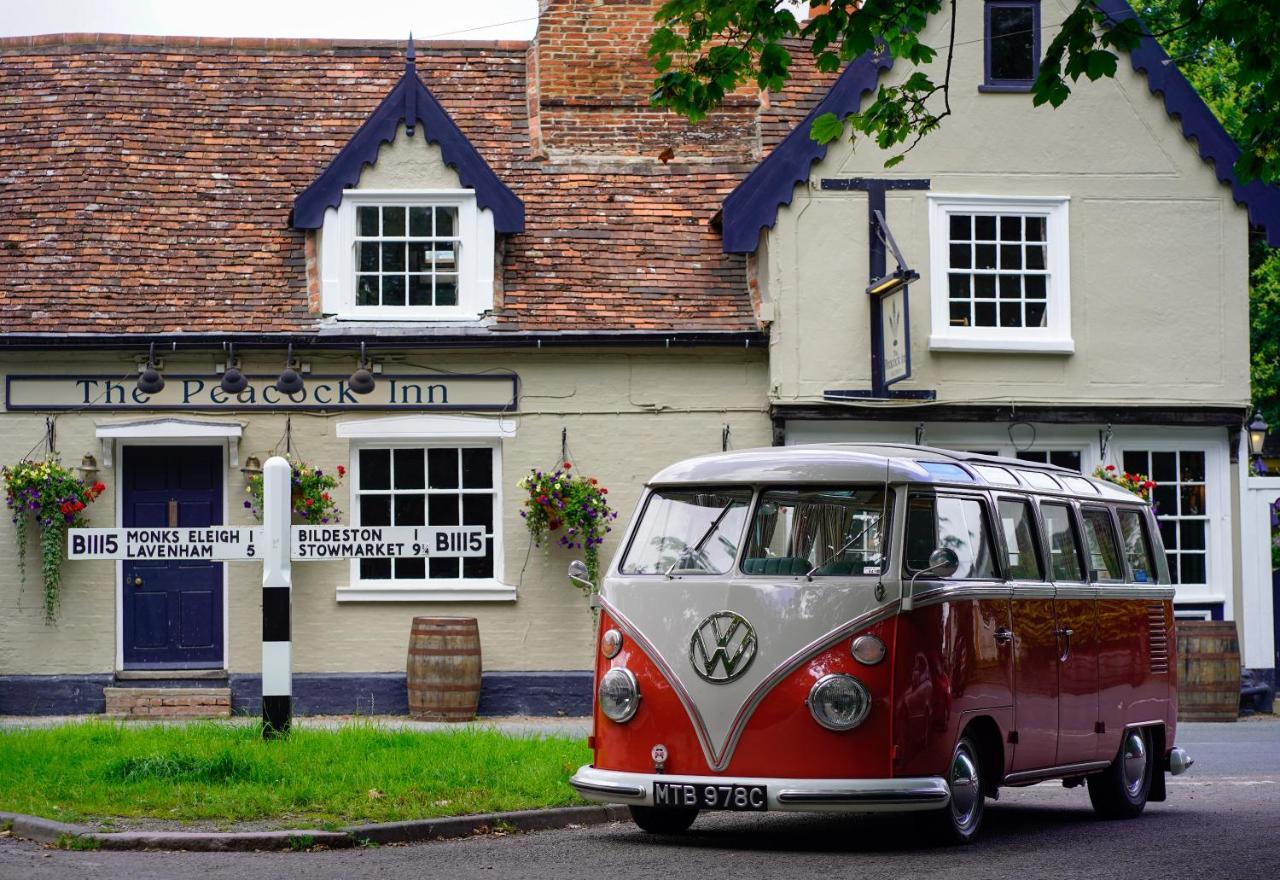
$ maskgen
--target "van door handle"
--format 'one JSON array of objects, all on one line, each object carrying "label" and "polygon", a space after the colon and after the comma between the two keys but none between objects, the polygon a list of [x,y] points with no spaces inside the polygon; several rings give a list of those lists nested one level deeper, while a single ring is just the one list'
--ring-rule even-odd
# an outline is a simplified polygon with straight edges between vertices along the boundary
[{"label": "van door handle", "polygon": [[1060,662],[1065,662],[1068,658],[1070,652],[1071,642],[1071,638],[1074,633],[1073,629],[1064,627],[1057,630],[1057,634],[1064,639],[1064,647],[1060,657]]},{"label": "van door handle", "polygon": [[1007,646],[1013,639],[1013,633],[1008,627],[1001,627],[992,635],[997,644],[1001,646]]}]

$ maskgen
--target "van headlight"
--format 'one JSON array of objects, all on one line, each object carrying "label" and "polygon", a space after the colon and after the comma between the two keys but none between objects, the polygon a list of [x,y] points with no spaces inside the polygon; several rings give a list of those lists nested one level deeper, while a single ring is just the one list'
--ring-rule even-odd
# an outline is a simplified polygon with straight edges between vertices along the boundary
[{"label": "van headlight", "polygon": [[845,674],[829,674],[818,680],[811,689],[807,701],[811,714],[820,725],[833,731],[846,731],[858,726],[866,717],[870,708],[870,695],[865,685],[852,676]]},{"label": "van headlight", "polygon": [[638,685],[634,675],[626,668],[618,667],[609,670],[601,679],[598,691],[599,704],[602,712],[613,721],[621,723],[630,720],[636,713],[640,699]]}]

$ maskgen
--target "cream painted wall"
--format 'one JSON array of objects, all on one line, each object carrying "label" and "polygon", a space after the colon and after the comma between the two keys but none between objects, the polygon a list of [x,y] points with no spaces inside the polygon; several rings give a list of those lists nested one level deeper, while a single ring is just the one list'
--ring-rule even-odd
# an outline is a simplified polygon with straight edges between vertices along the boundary
[{"label": "cream painted wall", "polygon": [[[928,205],[924,191],[889,192],[886,218],[910,264],[924,275],[911,289],[913,377],[895,389],[935,389],[941,402],[969,401],[1244,404],[1249,400],[1247,314],[1247,217],[1215,175],[1125,58],[1115,80],[1080,81],[1063,108],[1033,107],[1030,94],[982,94],[977,89],[983,78],[982,3],[961,3],[950,101],[955,113],[890,171],[882,166],[889,154],[866,141],[834,143],[767,235],[761,282],[776,319],[771,329],[771,385],[775,402],[819,401],[825,389],[869,387],[866,194],[819,190],[821,178],[930,178],[932,193],[1070,197],[1071,332],[1076,350],[1070,355],[930,352]],[[1043,0],[1042,26],[1047,34],[1066,13],[1063,0]],[[948,20],[941,14],[933,20],[923,42],[944,47]],[[882,82],[900,82],[911,70],[902,62]]]},{"label": "cream painted wall", "polygon": [[[550,467],[559,459],[561,428],[568,429],[568,444],[578,468],[604,482],[620,517],[603,549],[602,564],[612,557],[645,478],[675,459],[720,450],[722,427],[729,424],[735,448],[769,444],[772,430],[765,401],[767,374],[764,351],[699,350],[447,353],[378,353],[388,373],[413,373],[428,367],[465,372],[505,369],[519,373],[522,390],[515,437],[503,444],[505,581],[518,586],[518,601],[499,603],[336,603],[335,588],[349,580],[345,563],[294,565],[294,668],[296,672],[370,672],[403,670],[410,622],[414,615],[465,615],[478,617],[486,670],[550,670],[590,668],[592,620],[584,597],[563,576],[571,552],[531,549],[514,484],[530,467]],[[43,624],[36,564],[30,565],[25,587],[17,577],[13,529],[7,517],[0,524],[0,675],[109,672],[115,669],[117,643],[115,564],[108,562],[74,562],[65,565],[62,609],[55,626]],[[229,670],[254,673],[260,666],[260,566],[248,563],[229,563]],[[334,434],[340,421],[378,417],[378,411],[292,415],[295,450],[318,465],[350,464],[350,446]],[[0,358],[0,372],[129,375],[135,369],[131,357],[112,354],[70,355]],[[141,412],[66,413],[57,417],[57,447],[64,463],[77,464],[86,451],[100,454],[95,425],[149,417]],[[281,440],[286,422],[283,414],[183,411],[182,416],[216,417],[245,424],[239,455],[265,457]],[[44,414],[0,413],[0,460],[11,463],[38,445],[44,432]],[[119,456],[99,476],[110,488],[89,510],[90,526],[115,526],[116,489],[120,481]],[[229,468],[229,523],[250,524],[240,470]],[[166,371],[213,375],[212,353],[167,356]],[[353,367],[351,355],[306,354],[316,373],[343,373]],[[246,356],[245,372],[269,374],[279,369],[282,352]],[[351,509],[344,487],[339,506]]]}]

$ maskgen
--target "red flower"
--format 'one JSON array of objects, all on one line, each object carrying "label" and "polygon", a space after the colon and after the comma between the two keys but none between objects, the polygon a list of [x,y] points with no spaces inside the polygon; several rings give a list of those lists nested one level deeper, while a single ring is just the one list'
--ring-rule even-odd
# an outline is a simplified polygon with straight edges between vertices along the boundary
[{"label": "red flower", "polygon": [[72,505],[68,502],[64,502],[60,507],[61,512],[65,515],[70,515],[73,511]]},{"label": "red flower", "polygon": [[608,489],[606,488],[601,488],[601,490],[600,490],[602,494],[608,494]]},{"label": "red flower", "polygon": [[311,507],[309,506],[313,506],[314,502],[312,498],[307,498],[304,502],[306,506]]},{"label": "red flower", "polygon": [[1104,470],[1111,472],[1116,470],[1116,466],[1114,465],[1107,465]]},{"label": "red flower", "polygon": [[322,499],[326,501],[330,501],[331,500],[330,495],[329,493],[322,493]]},{"label": "red flower", "polygon": [[338,474],[340,478],[345,477],[346,470],[344,466],[338,465],[336,468]]},{"label": "red flower", "polygon": [[85,508],[85,504],[77,499],[72,506],[74,511],[78,511]]},{"label": "red flower", "polygon": [[567,461],[563,463],[564,470],[568,470],[572,468],[572,463]]},{"label": "red flower", "polygon": [[105,484],[101,482],[95,482],[92,487],[95,494],[101,494],[107,488]]}]

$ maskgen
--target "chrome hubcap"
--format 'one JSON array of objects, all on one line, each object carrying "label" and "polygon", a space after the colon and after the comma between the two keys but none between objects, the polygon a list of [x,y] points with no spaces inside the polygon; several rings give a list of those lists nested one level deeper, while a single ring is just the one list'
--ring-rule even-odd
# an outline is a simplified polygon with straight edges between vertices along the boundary
[{"label": "chrome hubcap", "polygon": [[962,828],[967,828],[974,819],[981,796],[980,785],[976,763],[967,750],[963,747],[956,751],[951,767],[949,781],[951,793],[951,808],[957,825]]},{"label": "chrome hubcap", "polygon": [[1141,788],[1146,775],[1147,761],[1147,754],[1142,735],[1136,731],[1132,731],[1125,736],[1122,763],[1126,791],[1131,797],[1136,796]]}]

